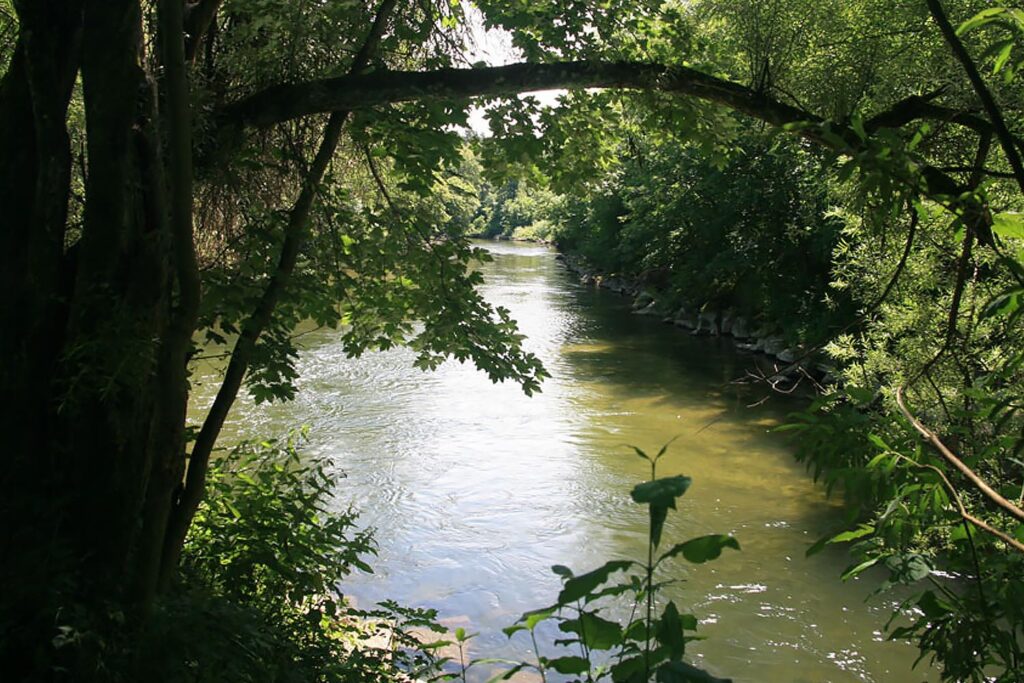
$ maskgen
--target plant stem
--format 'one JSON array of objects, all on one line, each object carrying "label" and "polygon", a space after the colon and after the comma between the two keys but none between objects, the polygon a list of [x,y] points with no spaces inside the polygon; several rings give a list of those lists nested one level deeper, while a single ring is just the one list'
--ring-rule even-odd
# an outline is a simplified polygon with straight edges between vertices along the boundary
[{"label": "plant stem", "polygon": [[[653,519],[649,514],[648,555],[645,569],[647,582],[646,591],[646,616],[645,639],[645,650],[644,657],[645,675],[644,680],[650,680],[650,652],[653,602],[653,558],[654,546],[651,534],[653,530]],[[651,482],[656,480],[656,460],[651,459]]]},{"label": "plant stem", "polygon": [[537,659],[538,667],[537,667],[543,683],[547,683],[546,678],[546,671],[540,655],[535,633],[533,629],[530,629],[530,634],[534,649],[535,655]]}]

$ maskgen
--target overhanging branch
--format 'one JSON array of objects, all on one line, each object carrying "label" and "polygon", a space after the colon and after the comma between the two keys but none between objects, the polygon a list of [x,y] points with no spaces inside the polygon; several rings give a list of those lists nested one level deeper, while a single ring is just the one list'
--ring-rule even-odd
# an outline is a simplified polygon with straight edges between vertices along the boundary
[{"label": "overhanging branch", "polygon": [[721,104],[776,125],[797,122],[820,123],[820,118],[799,108],[780,102],[748,88],[689,68],[630,62],[562,62],[543,64],[515,64],[506,66],[466,69],[441,69],[423,72],[401,71],[380,71],[364,75],[347,76],[275,86],[227,106],[221,114],[221,125],[227,127],[263,127],[312,114],[341,110],[357,110],[384,104],[424,99],[460,100],[475,97],[504,96],[533,91],[557,89],[608,88],[658,90],[692,96]]},{"label": "overhanging branch", "polygon": [[[268,126],[309,115],[342,110],[354,111],[387,104],[427,99],[457,101],[477,97],[507,96],[521,93],[555,89],[607,88],[662,91],[718,104],[778,127],[792,123],[800,136],[844,154],[861,148],[864,142],[844,123],[828,122],[810,111],[784,103],[753,89],[686,67],[634,62],[584,62],[578,61],[541,64],[520,63],[506,66],[463,69],[441,69],[420,72],[387,70],[274,86],[226,106],[217,115],[220,141],[236,139],[248,128]],[[870,133],[882,128],[897,128],[918,119],[938,120],[964,126],[981,134],[991,133],[991,123],[976,114],[958,111],[932,103],[928,96],[905,99],[869,120],[867,127]],[[951,176],[927,164],[919,169],[927,187],[918,189],[930,197],[947,198],[959,196],[964,189]]]},{"label": "overhanging branch", "polygon": [[[662,91],[688,96],[719,104],[777,126],[794,123],[823,124],[824,119],[804,109],[784,103],[756,90],[686,67],[634,62],[587,62],[577,61],[541,64],[522,63],[504,66],[466,69],[440,69],[429,71],[383,71],[274,86],[226,106],[218,115],[221,129],[263,127],[313,114],[342,110],[354,111],[384,104],[426,99],[461,100],[475,97],[502,96],[552,89],[608,88]],[[870,133],[882,128],[897,128],[916,120],[933,120],[961,125],[982,134],[993,131],[993,124],[975,112],[962,111],[936,104],[927,96],[910,96],[871,118],[865,126]],[[809,128],[804,137],[815,137],[816,132]],[[845,131],[845,126],[833,124],[834,131]]]}]

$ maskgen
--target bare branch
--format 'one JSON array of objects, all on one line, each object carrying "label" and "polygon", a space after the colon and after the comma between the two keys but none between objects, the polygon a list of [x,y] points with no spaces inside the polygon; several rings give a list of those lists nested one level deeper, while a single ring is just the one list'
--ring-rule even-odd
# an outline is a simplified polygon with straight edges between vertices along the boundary
[{"label": "bare branch", "polygon": [[958,457],[939,439],[937,435],[920,422],[906,406],[903,394],[905,386],[901,386],[897,388],[895,396],[898,409],[919,434],[949,463],[963,474],[977,491],[1008,514],[1024,522],[1024,510],[1002,496],[990,486]]}]

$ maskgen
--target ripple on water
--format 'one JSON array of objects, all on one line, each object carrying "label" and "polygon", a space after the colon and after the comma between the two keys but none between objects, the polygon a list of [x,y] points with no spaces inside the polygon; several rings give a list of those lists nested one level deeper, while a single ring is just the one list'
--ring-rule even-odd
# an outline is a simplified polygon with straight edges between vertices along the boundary
[{"label": "ripple on water", "polygon": [[[743,373],[747,357],[736,355],[726,341],[696,338],[653,320],[629,315],[627,299],[580,287],[542,247],[501,243],[489,246],[497,261],[483,266],[486,299],[509,308],[526,336],[525,347],[539,356],[553,375],[532,400],[511,384],[495,385],[470,367],[450,361],[431,374],[412,368],[415,353],[403,348],[347,359],[336,332],[320,330],[303,335],[298,399],[290,404],[256,406],[243,398],[235,409],[225,438],[267,438],[303,423],[311,425],[309,451],[329,458],[348,477],[340,482],[336,505],[357,504],[362,523],[376,527],[380,552],[373,575],[352,575],[344,587],[366,605],[389,597],[414,606],[433,607],[481,635],[473,642],[479,656],[528,656],[527,640],[506,637],[499,631],[524,611],[551,603],[561,584],[549,566],[563,563],[583,572],[613,558],[643,556],[646,542],[647,512],[629,500],[631,486],[650,475],[646,465],[626,444],[653,451],[676,436],[680,437],[659,464],[660,475],[687,474],[694,482],[665,528],[666,544],[706,533],[734,533],[743,548],[704,565],[665,564],[670,597],[699,618],[706,640],[690,644],[690,653],[711,670],[739,682],[770,681],[918,683],[929,675],[909,674],[914,650],[884,640],[879,630],[892,603],[863,604],[870,584],[837,580],[846,558],[830,551],[805,560],[802,550],[841,521],[841,511],[811,483],[778,436],[767,433],[789,409],[785,406],[744,407],[756,401],[728,382]],[[216,389],[214,366],[196,374],[193,417],[207,409]],[[546,624],[541,635],[552,640],[561,634]]]}]

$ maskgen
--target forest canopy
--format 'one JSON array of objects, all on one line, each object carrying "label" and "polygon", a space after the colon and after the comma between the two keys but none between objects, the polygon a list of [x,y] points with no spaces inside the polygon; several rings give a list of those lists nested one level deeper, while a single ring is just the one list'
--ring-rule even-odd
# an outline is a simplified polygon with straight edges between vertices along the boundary
[{"label": "forest canopy", "polygon": [[[851,576],[877,564],[916,589],[917,621],[891,635],[912,640],[941,667],[946,680],[1017,680],[1024,668],[1024,479],[1020,324],[1024,190],[1020,62],[1024,12],[973,0],[781,2],[777,0],[412,2],[343,0],[0,0],[0,289],[0,329],[7,463],[0,478],[4,529],[0,557],[0,662],[26,679],[133,680],[142,646],[169,614],[197,614],[199,593],[258,611],[273,601],[265,593],[236,595],[193,545],[231,557],[214,513],[234,490],[214,456],[233,404],[244,388],[259,402],[294,399],[298,323],[336,327],[351,355],[404,344],[426,371],[453,357],[534,394],[547,374],[507,312],[482,298],[471,233],[507,234],[528,227],[605,271],[649,279],[667,306],[736,311],[779,328],[789,344],[833,369],[813,406],[793,420],[801,460],[850,503],[850,524],[830,541],[854,543]],[[191,373],[200,350],[226,358],[217,399],[197,421],[187,419]],[[519,62],[498,66],[469,63],[474,23],[509,34]],[[264,583],[268,591],[325,591],[356,562],[356,552],[339,559],[330,581]],[[309,530],[310,544],[363,544],[343,520],[325,532]],[[470,106],[485,106],[492,136],[481,140],[464,132]],[[285,482],[294,495],[324,486],[315,467]],[[285,652],[324,680],[340,680],[299,650]],[[522,93],[564,88],[554,108]],[[266,680],[283,680],[289,664],[279,660]],[[289,643],[318,637],[294,625]],[[248,493],[272,501],[261,478]],[[267,606],[266,620],[297,625]]]}]

